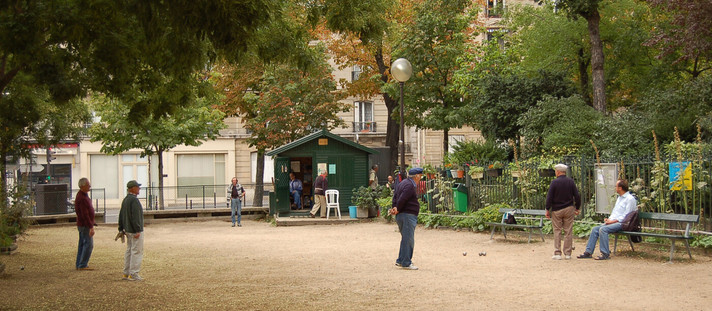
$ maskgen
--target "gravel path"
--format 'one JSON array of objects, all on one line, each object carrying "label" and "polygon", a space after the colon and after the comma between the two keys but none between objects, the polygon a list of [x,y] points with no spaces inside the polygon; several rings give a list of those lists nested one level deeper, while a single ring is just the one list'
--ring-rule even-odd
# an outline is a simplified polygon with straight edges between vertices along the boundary
[{"label": "gravel path", "polygon": [[[680,246],[674,264],[667,264],[668,248],[643,244],[644,253],[632,253],[625,244],[619,254],[609,261],[577,260],[553,261],[551,240],[527,244],[525,235],[504,240],[500,234],[495,241],[489,241],[489,234],[417,228],[414,260],[420,271],[405,271],[394,266],[400,237],[396,225],[380,222],[325,226],[275,227],[267,222],[251,220],[243,221],[243,227],[230,228],[230,223],[219,219],[201,222],[162,222],[147,226],[145,233],[145,254],[141,273],[145,282],[121,281],[124,245],[114,241],[115,225],[103,225],[97,228],[94,251],[90,264],[94,271],[76,271],[73,266],[76,255],[77,230],[70,226],[33,227],[19,242],[17,251],[0,259],[7,267],[0,281],[0,310],[75,310],[87,308],[102,310],[152,309],[157,310],[423,310],[573,310],[613,309],[634,310],[706,310],[712,303],[712,258],[698,251],[690,261]],[[585,240],[575,240],[575,255],[583,251]]]}]

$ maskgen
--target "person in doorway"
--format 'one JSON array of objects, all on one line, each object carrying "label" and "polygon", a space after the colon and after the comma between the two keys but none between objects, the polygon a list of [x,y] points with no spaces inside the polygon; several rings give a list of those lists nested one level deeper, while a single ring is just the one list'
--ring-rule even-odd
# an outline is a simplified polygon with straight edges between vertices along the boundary
[{"label": "person in doorway", "polygon": [[561,239],[562,229],[565,233],[563,254],[566,259],[571,259],[571,255],[573,243],[573,224],[575,216],[580,213],[581,201],[580,195],[573,179],[566,176],[567,166],[563,164],[556,164],[555,171],[556,178],[551,182],[546,199],[546,218],[551,218],[554,235],[554,244],[555,250],[552,259],[557,260],[562,260]]},{"label": "person in doorway", "polygon": [[604,219],[604,224],[592,228],[586,248],[583,254],[576,257],[580,259],[586,259],[591,258],[596,245],[597,239],[599,242],[601,255],[595,260],[605,260],[610,259],[609,239],[608,235],[622,230],[622,222],[627,215],[637,209],[637,200],[629,191],[628,181],[624,179],[619,179],[616,184],[616,192],[618,195],[615,205],[609,217]]},{"label": "person in doorway", "polygon": [[93,250],[93,237],[95,233],[94,227],[96,226],[95,219],[95,211],[88,193],[91,188],[91,184],[87,178],[81,178],[78,183],[79,190],[75,198],[75,211],[77,218],[76,222],[79,235],[78,248],[76,260],[76,270],[94,270],[87,266]]},{"label": "person in doorway", "polygon": [[319,170],[319,175],[316,179],[314,183],[314,205],[309,214],[309,217],[314,218],[317,211],[320,211],[320,218],[326,218],[326,201],[325,192],[328,188],[327,171],[322,169],[323,170]]},{"label": "person in doorway", "polygon": [[378,179],[377,174],[379,167],[378,165],[373,165],[369,173],[369,187],[374,190],[377,188],[378,184]]},{"label": "person in doorway", "polygon": [[127,242],[127,247],[125,253],[124,260],[123,279],[133,281],[142,281],[143,279],[139,274],[143,256],[143,248],[144,236],[143,232],[144,224],[143,209],[141,203],[137,197],[140,191],[141,184],[137,183],[134,179],[127,183],[127,195],[123,200],[119,214],[118,231],[126,234]]},{"label": "person in doorway", "polygon": [[387,182],[385,186],[390,190],[393,191],[395,187],[394,183],[394,179],[393,176],[389,175],[387,178]]},{"label": "person in doorway", "polygon": [[421,179],[423,172],[423,168],[413,168],[408,171],[409,178],[399,183],[394,193],[392,201],[392,207],[388,213],[396,216],[396,220],[401,234],[401,239],[399,253],[395,265],[404,269],[413,270],[418,270],[418,267],[414,266],[412,260],[414,245],[414,233],[417,223],[420,206],[417,193],[417,186]]},{"label": "person in doorway", "polygon": [[302,207],[301,202],[301,198],[303,189],[303,185],[301,180],[297,179],[294,173],[295,172],[290,172],[289,176],[290,180],[289,187],[290,194],[293,198],[294,203],[296,209],[301,209]]},{"label": "person in doorway", "polygon": [[230,202],[231,210],[231,215],[232,227],[235,227],[236,221],[236,214],[237,216],[237,223],[238,227],[241,227],[241,205],[243,199],[244,201],[245,193],[244,188],[238,183],[238,179],[235,177],[233,177],[230,184],[227,189],[228,202]]}]

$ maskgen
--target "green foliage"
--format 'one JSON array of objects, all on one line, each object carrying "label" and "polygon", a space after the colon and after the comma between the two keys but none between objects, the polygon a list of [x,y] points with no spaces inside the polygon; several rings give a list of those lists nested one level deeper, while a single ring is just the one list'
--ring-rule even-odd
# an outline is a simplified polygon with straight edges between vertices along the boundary
[{"label": "green foliage", "polygon": [[393,220],[394,216],[389,214],[388,211],[392,206],[392,198],[393,200],[392,194],[388,194],[387,196],[379,198],[376,200],[376,204],[380,207],[380,213],[385,220],[389,221],[389,222]]},{"label": "green foliage", "polygon": [[[392,192],[384,186],[378,185],[375,190],[369,187],[362,186],[358,188],[353,188],[353,194],[351,198],[353,204],[360,208],[382,207],[386,202],[382,200],[390,196]],[[387,204],[390,205],[390,202]]]},{"label": "green foliage", "polygon": [[527,150],[529,154],[543,151],[551,151],[556,147],[560,148],[564,147],[573,149],[588,150],[592,148],[582,148],[590,145],[589,140],[599,132],[598,122],[604,117],[585,103],[579,95],[566,98],[547,97],[523,115],[518,122],[522,129],[521,134],[529,140],[527,145],[538,148],[534,150]]},{"label": "green foliage", "polygon": [[470,163],[480,164],[498,161],[506,161],[508,156],[508,150],[500,144],[498,144],[491,140],[485,141],[462,141],[453,147],[453,153],[448,154],[448,158],[451,162],[459,164]]},{"label": "green foliage", "polygon": [[[470,38],[467,31],[470,26],[471,17],[466,9],[471,5],[471,1],[461,0],[444,1],[432,0],[425,0],[414,5],[414,20],[410,23],[405,24],[401,39],[395,50],[393,59],[404,57],[412,63],[413,75],[406,84],[406,123],[419,127],[437,130],[447,130],[451,128],[458,128],[466,124],[468,114],[460,95],[453,87],[453,76],[458,67],[457,59],[466,53],[465,42]],[[396,94],[391,94],[392,98],[397,98]]]},{"label": "green foliage", "polygon": [[477,115],[471,124],[482,130],[483,135],[489,140],[500,141],[507,141],[511,139],[518,141],[521,134],[520,130],[527,125],[529,120],[522,120],[522,115],[536,107],[538,102],[548,96],[552,98],[566,97],[573,94],[573,89],[561,74],[544,71],[540,71],[532,75],[520,74],[505,75],[501,74],[492,74],[481,80],[473,81],[472,90],[470,94],[468,107]]},{"label": "green foliage", "polygon": [[450,227],[455,228],[467,228],[476,231],[483,231],[488,229],[485,223],[499,221],[500,217],[501,217],[498,211],[501,208],[511,208],[511,206],[504,204],[493,204],[480,209],[473,213],[465,213],[461,215],[435,214],[428,214],[420,213],[418,221],[421,223],[427,228]]},{"label": "green foliage", "polygon": [[698,247],[708,249],[712,249],[712,236],[707,235],[705,236],[696,236],[694,240],[691,242],[691,246],[694,247]]},{"label": "green foliage", "polygon": [[10,246],[13,242],[12,236],[14,236],[23,234],[29,226],[30,222],[27,216],[31,215],[32,208],[32,204],[24,187],[16,187],[8,194],[11,199],[10,205],[0,204],[0,246]]}]

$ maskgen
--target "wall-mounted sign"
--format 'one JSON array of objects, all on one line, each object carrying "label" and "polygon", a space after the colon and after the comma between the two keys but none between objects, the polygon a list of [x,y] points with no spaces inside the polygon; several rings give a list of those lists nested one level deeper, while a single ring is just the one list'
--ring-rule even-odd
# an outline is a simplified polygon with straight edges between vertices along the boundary
[{"label": "wall-mounted sign", "polygon": [[336,174],[336,164],[329,164],[329,174]]},{"label": "wall-mounted sign", "polygon": [[670,186],[669,186],[671,190],[692,190],[692,181],[691,162],[671,162],[669,166],[669,174]]},{"label": "wall-mounted sign", "polygon": [[328,138],[319,138],[318,141],[318,145],[322,146],[327,145],[328,145]]}]

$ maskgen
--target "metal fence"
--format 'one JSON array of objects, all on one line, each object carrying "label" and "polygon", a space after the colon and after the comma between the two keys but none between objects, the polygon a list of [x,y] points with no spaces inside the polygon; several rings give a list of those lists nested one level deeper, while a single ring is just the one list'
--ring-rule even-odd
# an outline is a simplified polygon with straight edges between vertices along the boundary
[{"label": "metal fence", "polygon": [[[425,196],[429,203],[430,213],[445,213],[472,212],[491,204],[505,203],[517,208],[534,209],[544,209],[546,196],[550,182],[554,179],[553,170],[545,170],[540,168],[551,167],[556,163],[539,163],[528,161],[519,163],[516,167],[505,162],[501,170],[486,170],[481,178],[470,176],[470,168],[466,167],[466,171],[463,178],[451,177],[455,174],[440,168],[437,177],[426,182],[427,192]],[[629,181],[630,189],[638,198],[643,211],[666,213],[695,214],[701,216],[701,226],[707,231],[711,230],[712,206],[712,181],[710,174],[712,167],[711,156],[685,160],[625,159],[613,161],[600,160],[605,163],[615,163],[618,169],[616,178],[624,178]],[[596,194],[596,184],[600,183],[595,159],[580,157],[566,157],[559,162],[569,166],[568,176],[575,180],[581,195],[583,209],[595,208]],[[464,186],[468,198],[466,210],[459,206],[454,198],[459,185]],[[685,189],[674,190],[671,181],[676,179],[685,180],[689,183]],[[680,165],[689,167],[679,175],[671,177],[670,167]],[[614,198],[612,195],[609,199],[613,203]]]},{"label": "metal fence", "polygon": [[[162,193],[163,197],[163,209],[169,209],[224,208],[229,206],[229,202],[227,199],[227,188],[230,184],[222,184],[218,185],[200,185],[178,186],[165,186]],[[269,193],[274,190],[271,184],[263,186],[262,200],[256,200],[255,194],[258,192],[255,184],[250,183],[248,184],[241,184],[245,191],[245,198],[242,203],[242,207],[256,207],[261,206],[268,207],[269,203]],[[155,210],[160,209],[161,194],[159,187],[142,187],[139,198],[146,210]]]}]

